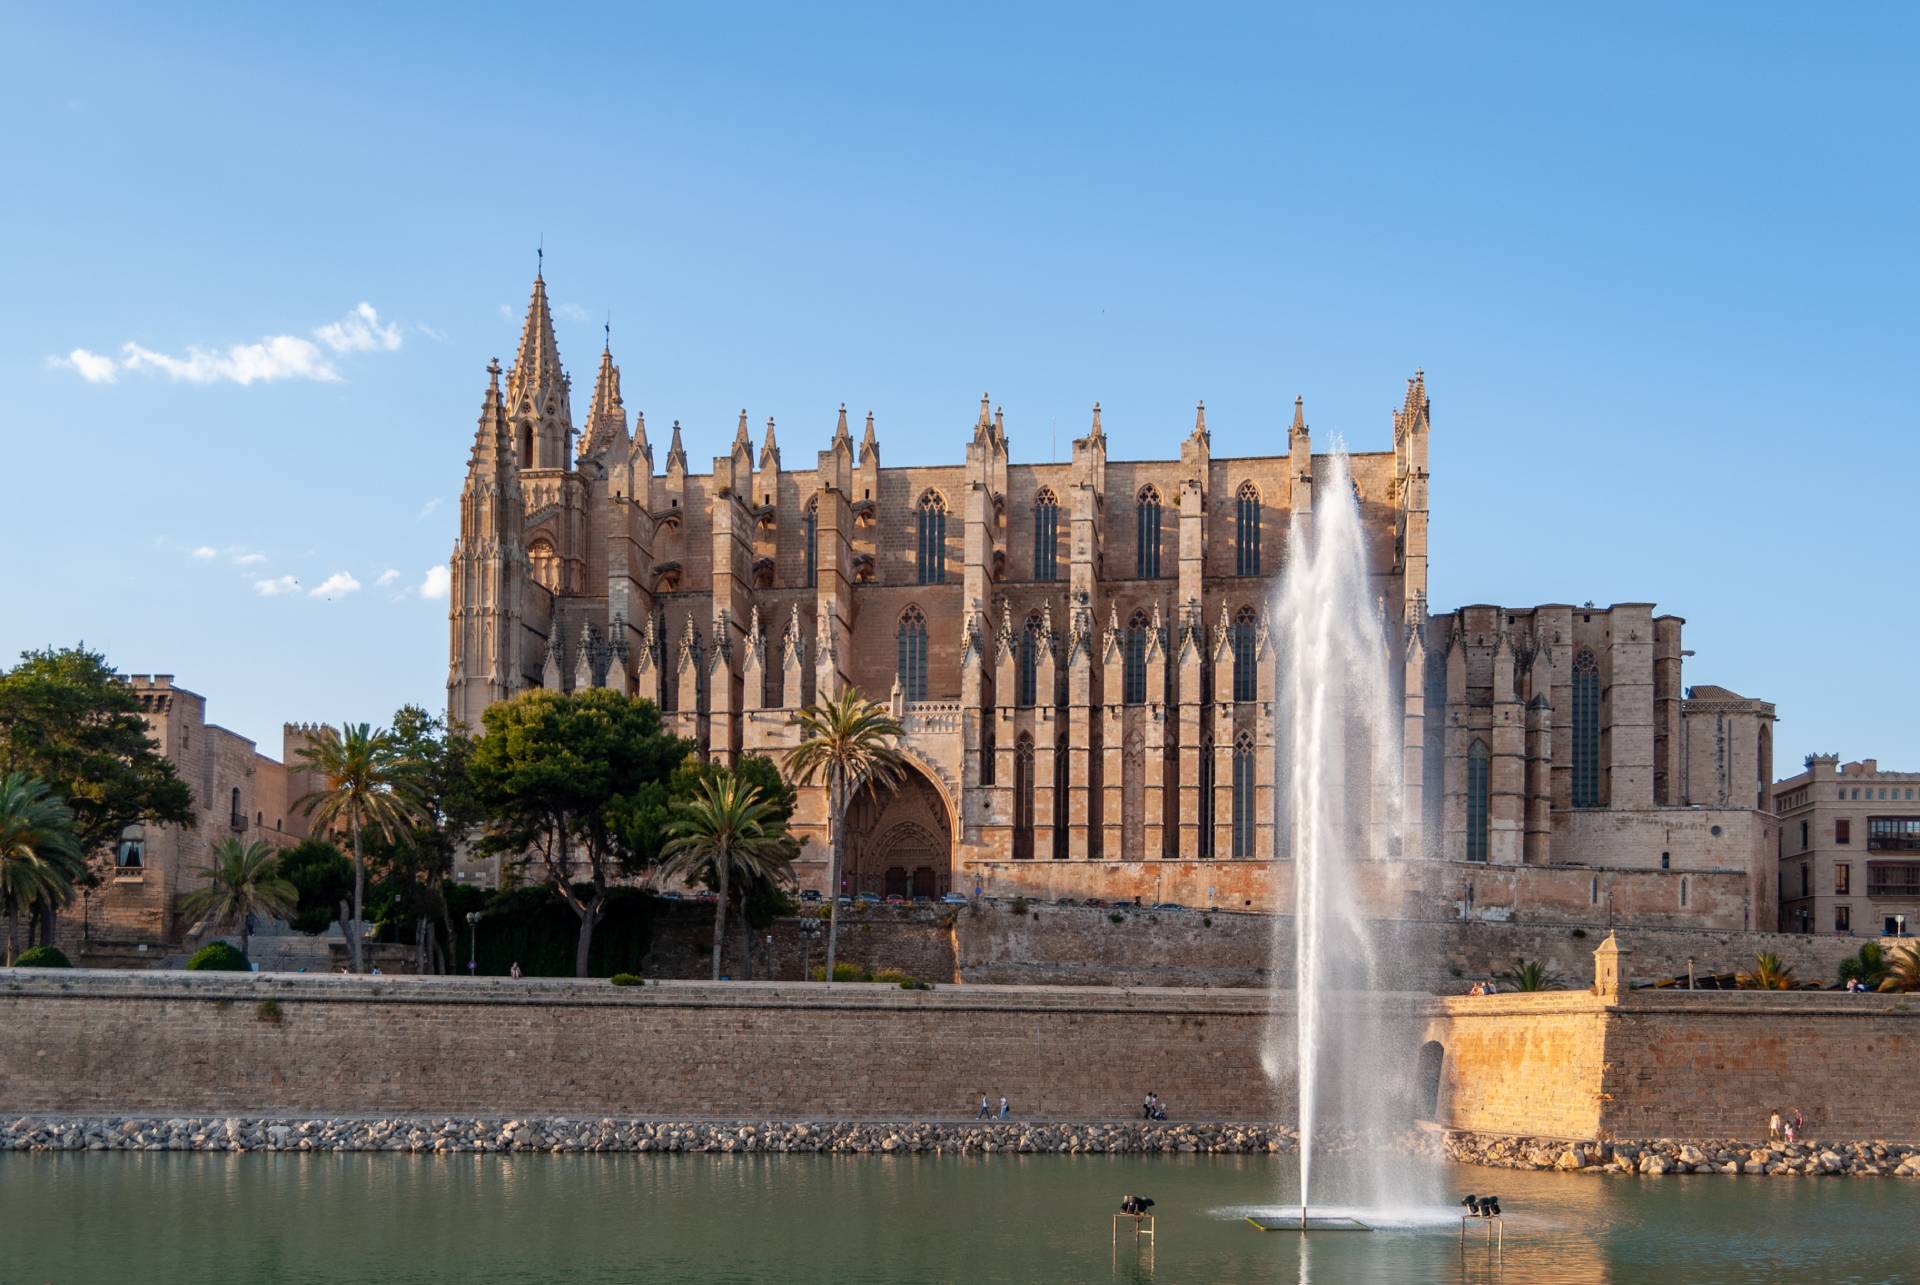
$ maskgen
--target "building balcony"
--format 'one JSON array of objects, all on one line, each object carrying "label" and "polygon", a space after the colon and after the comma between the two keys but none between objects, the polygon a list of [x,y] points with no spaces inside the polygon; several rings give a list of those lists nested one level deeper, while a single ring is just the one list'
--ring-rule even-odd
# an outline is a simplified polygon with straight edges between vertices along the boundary
[{"label": "building balcony", "polygon": [[249,828],[250,822],[249,818],[243,814],[232,814],[230,818],[230,829],[236,833],[243,833]]}]

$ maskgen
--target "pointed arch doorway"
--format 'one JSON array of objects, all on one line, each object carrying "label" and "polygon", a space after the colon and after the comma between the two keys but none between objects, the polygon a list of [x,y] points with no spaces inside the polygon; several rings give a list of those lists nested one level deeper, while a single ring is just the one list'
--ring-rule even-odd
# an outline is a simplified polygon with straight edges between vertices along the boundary
[{"label": "pointed arch doorway", "polygon": [[883,896],[938,897],[951,889],[952,835],[945,800],[930,780],[910,765],[898,787],[875,796],[862,792],[848,813],[843,892],[850,894],[866,892]]}]

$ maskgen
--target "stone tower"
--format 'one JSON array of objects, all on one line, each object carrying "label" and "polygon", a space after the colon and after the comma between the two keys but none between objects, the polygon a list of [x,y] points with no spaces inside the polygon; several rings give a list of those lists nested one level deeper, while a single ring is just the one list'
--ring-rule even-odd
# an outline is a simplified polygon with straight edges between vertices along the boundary
[{"label": "stone tower", "polygon": [[500,385],[501,368],[496,358],[488,364],[489,378],[460,501],[460,530],[450,557],[450,629],[453,639],[448,682],[449,720],[478,730],[484,708],[521,690],[524,604],[530,570],[523,538],[524,508],[520,479]]}]

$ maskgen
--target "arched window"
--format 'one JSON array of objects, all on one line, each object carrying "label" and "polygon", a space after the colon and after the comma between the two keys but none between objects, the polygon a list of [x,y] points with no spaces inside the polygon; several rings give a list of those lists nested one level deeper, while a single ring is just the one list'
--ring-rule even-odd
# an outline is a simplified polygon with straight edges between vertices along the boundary
[{"label": "arched window", "polygon": [[945,582],[946,502],[938,492],[929,490],[920,499],[917,518],[917,560],[918,582],[922,584],[940,584]]},{"label": "arched window", "polygon": [[1156,488],[1150,485],[1142,488],[1137,497],[1136,573],[1139,578],[1158,578],[1160,573],[1161,513],[1161,498]]},{"label": "arched window", "polygon": [[1034,507],[1034,580],[1039,581],[1053,581],[1057,579],[1058,509],[1056,496],[1050,488],[1042,487],[1036,496]]},{"label": "arched window", "polygon": [[1022,733],[1017,740],[1014,753],[1013,854],[1015,860],[1032,859],[1034,850],[1034,772],[1035,752],[1032,734]]},{"label": "arched window", "polygon": [[909,701],[921,701],[926,699],[927,677],[927,629],[924,614],[917,606],[909,606],[901,615],[897,632],[898,654],[898,675],[905,699]]},{"label": "arched window", "polygon": [[1243,607],[1236,615],[1232,626],[1231,643],[1233,658],[1233,700],[1238,701],[1255,701],[1258,696],[1258,687],[1255,649],[1256,637],[1256,615],[1251,607]]},{"label": "arched window", "polygon": [[544,538],[535,540],[528,548],[527,553],[533,580],[553,592],[560,592],[560,577],[559,560],[551,543]]},{"label": "arched window", "polygon": [[1124,638],[1123,701],[1127,704],[1144,704],[1147,699],[1147,681],[1146,658],[1148,635],[1152,623],[1144,611],[1135,611],[1129,621]]},{"label": "arched window", "polygon": [[1255,576],[1260,574],[1261,535],[1260,530],[1260,495],[1253,482],[1249,480],[1242,483],[1238,490],[1236,503],[1235,574],[1243,576]]},{"label": "arched window", "polygon": [[1599,807],[1600,683],[1597,661],[1591,649],[1581,648],[1573,663],[1571,700],[1572,708],[1572,756],[1571,801],[1573,807]]},{"label": "arched window", "polygon": [[1198,799],[1199,856],[1203,858],[1214,857],[1215,783],[1214,745],[1210,731],[1202,734],[1197,777]]},{"label": "arched window", "polygon": [[806,587],[813,588],[817,586],[818,568],[818,534],[819,502],[817,496],[809,500],[803,515],[804,569]]},{"label": "arched window", "polygon": [[1679,903],[1681,908],[1686,908],[1688,904],[1689,886],[1689,881],[1688,877],[1684,876],[1680,882],[1679,893]]},{"label": "arched window", "polygon": [[1236,736],[1233,748],[1232,775],[1232,855],[1236,858],[1251,857],[1254,852],[1254,752],[1251,734],[1244,731]]},{"label": "arched window", "polygon": [[1041,620],[1037,613],[1028,617],[1017,644],[1018,685],[1017,705],[1031,707],[1037,703],[1037,664],[1041,647]]},{"label": "arched window", "polygon": [[1487,862],[1489,847],[1489,752],[1485,741],[1476,739],[1470,746],[1467,765],[1466,833],[1466,860],[1476,862]]},{"label": "arched window", "polygon": [[237,829],[244,826],[245,820],[241,805],[241,791],[234,787],[231,791],[231,800],[230,821],[233,828]]}]

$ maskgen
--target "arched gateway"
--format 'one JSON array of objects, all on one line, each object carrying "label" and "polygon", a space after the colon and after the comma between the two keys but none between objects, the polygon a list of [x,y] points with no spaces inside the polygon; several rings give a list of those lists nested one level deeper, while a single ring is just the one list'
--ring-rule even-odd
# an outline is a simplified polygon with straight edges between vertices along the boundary
[{"label": "arched gateway", "polygon": [[875,794],[861,793],[848,813],[844,892],[936,897],[950,889],[952,835],[946,803],[933,783],[909,765],[898,787]]}]

